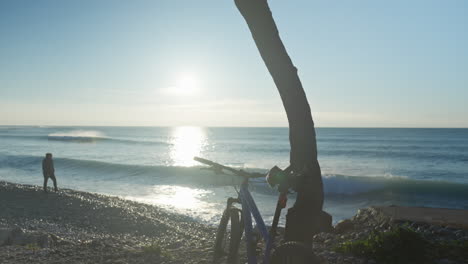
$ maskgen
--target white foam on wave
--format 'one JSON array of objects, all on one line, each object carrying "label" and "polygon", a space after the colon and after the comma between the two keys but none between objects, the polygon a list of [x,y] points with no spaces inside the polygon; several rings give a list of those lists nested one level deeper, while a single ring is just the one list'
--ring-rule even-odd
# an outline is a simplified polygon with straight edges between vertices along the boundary
[{"label": "white foam on wave", "polygon": [[78,138],[104,138],[106,137],[104,133],[98,131],[90,130],[73,130],[75,131],[51,133],[47,136],[49,137],[53,137]]},{"label": "white foam on wave", "polygon": [[329,194],[348,194],[348,195],[360,193],[364,193],[375,190],[379,189],[383,186],[383,182],[369,177],[359,177],[336,175],[326,175],[323,178],[324,193]]}]

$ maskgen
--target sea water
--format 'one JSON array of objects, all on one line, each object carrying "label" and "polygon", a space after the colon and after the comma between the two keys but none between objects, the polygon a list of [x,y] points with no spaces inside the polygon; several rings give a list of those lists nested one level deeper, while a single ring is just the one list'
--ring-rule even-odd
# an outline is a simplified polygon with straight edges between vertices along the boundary
[{"label": "sea water", "polygon": [[[59,188],[70,188],[90,192],[113,195],[159,206],[171,211],[188,215],[200,221],[215,225],[220,218],[228,197],[235,197],[238,178],[206,170],[192,158],[196,155],[230,166],[263,173],[276,164],[283,168],[288,166],[290,149],[287,128],[212,128],[190,127],[38,127],[0,126],[0,180],[18,183],[42,185],[41,161],[47,151],[53,153]],[[332,214],[335,222],[355,214],[357,209],[374,205],[401,205],[455,208],[468,209],[468,129],[376,128],[317,128],[318,154],[323,176],[325,195],[325,210]],[[267,224],[272,220],[278,193],[267,185],[263,178],[250,183],[250,189]],[[294,194],[290,194],[289,207],[295,202]],[[284,212],[280,224],[284,224]]]}]

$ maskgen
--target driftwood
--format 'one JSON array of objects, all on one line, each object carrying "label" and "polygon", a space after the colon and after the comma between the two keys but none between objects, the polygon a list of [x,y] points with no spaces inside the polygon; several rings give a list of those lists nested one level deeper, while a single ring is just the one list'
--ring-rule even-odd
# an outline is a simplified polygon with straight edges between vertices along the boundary
[{"label": "driftwood", "polygon": [[[308,226],[316,222],[313,233],[326,229],[318,218],[324,215],[322,211],[323,203],[323,187],[320,166],[317,159],[317,147],[315,130],[310,108],[301,82],[297,73],[297,69],[293,64],[281,40],[273,17],[266,0],[235,0],[235,4],[246,21],[262,58],[272,77],[281,97],[287,116],[289,124],[289,136],[291,148],[290,161],[293,171],[305,173],[306,178],[298,189],[298,197],[293,209],[288,211],[287,226],[287,234],[289,225],[302,225],[307,218]],[[326,223],[331,222],[331,217],[325,213]],[[310,219],[313,214],[313,220]]]}]

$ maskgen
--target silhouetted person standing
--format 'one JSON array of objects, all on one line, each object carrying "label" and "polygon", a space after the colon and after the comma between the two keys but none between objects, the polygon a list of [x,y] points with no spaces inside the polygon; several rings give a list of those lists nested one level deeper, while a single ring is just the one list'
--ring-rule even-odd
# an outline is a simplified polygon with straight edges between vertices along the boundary
[{"label": "silhouetted person standing", "polygon": [[51,178],[53,180],[54,186],[54,191],[56,192],[58,191],[56,178],[55,175],[55,171],[51,153],[47,153],[45,157],[42,162],[42,167],[44,179],[44,183],[43,188],[44,186],[44,192],[47,192],[47,183],[49,178]]}]

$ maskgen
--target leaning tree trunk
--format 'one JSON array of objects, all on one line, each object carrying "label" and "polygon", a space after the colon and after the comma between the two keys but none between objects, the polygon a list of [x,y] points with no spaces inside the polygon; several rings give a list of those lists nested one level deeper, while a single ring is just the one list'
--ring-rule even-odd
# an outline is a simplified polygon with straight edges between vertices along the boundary
[{"label": "leaning tree trunk", "polygon": [[[293,64],[279,36],[277,28],[266,0],[235,0],[238,9],[245,19],[261,56],[273,79],[280,94],[287,116],[289,124],[289,136],[291,148],[290,161],[293,171],[306,173],[306,182],[299,187],[297,201],[293,208],[298,217],[305,219],[309,215],[314,215],[317,219],[322,211],[323,203],[323,188],[320,168],[317,157],[316,135],[309,105],[303,88],[297,73],[297,69]],[[286,222],[295,221],[294,225],[301,224],[289,217]],[[288,215],[294,215],[290,208]],[[316,223],[316,230],[320,224]]]}]

